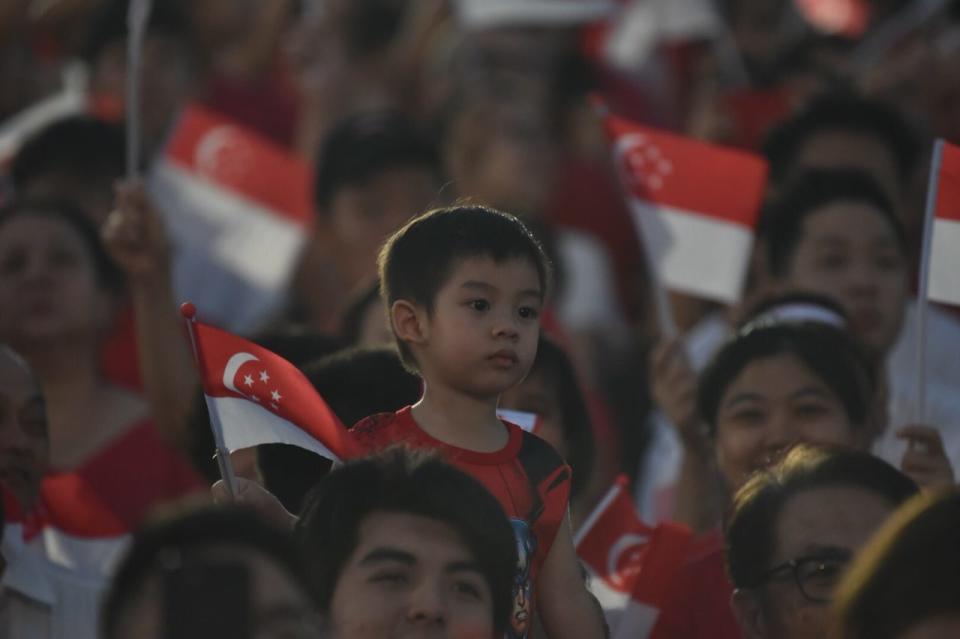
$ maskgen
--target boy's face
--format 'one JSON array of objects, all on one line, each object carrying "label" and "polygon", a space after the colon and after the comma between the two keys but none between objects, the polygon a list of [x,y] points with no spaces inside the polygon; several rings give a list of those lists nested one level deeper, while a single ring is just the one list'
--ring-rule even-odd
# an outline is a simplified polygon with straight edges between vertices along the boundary
[{"label": "boy's face", "polygon": [[493,399],[522,380],[534,362],[539,334],[539,321],[543,292],[536,269],[527,259],[519,258],[498,262],[490,258],[479,257],[461,260],[454,265],[451,275],[437,293],[432,312],[423,314],[423,341],[415,347],[415,356],[428,385],[449,387],[478,398]]},{"label": "boy's face", "polygon": [[874,354],[886,354],[896,340],[901,328],[907,297],[906,263],[897,237],[887,221],[868,204],[856,202],[834,202],[809,214],[803,224],[802,235],[790,263],[786,283],[792,287],[825,295],[837,301],[848,314],[853,332],[859,341]]}]

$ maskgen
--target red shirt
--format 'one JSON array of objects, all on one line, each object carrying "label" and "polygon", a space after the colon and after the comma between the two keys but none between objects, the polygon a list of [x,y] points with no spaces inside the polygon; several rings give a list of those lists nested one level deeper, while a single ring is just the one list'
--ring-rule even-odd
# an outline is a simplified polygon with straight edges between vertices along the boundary
[{"label": "red shirt", "polygon": [[508,443],[500,451],[483,453],[457,447],[435,439],[420,428],[413,417],[409,406],[395,413],[378,414],[361,421],[351,429],[361,447],[372,452],[400,442],[414,448],[436,449],[449,463],[477,479],[497,498],[511,522],[518,541],[519,562],[516,589],[516,603],[513,621],[507,637],[524,637],[529,629],[533,611],[533,585],[560,527],[565,520],[568,504],[571,472],[564,461],[546,442],[514,425],[504,421],[508,431]]},{"label": "red shirt", "polygon": [[742,639],[743,635],[732,610],[731,599],[734,588],[728,577],[725,565],[722,536],[718,530],[693,543],[690,553],[663,608],[651,635],[651,639]]}]

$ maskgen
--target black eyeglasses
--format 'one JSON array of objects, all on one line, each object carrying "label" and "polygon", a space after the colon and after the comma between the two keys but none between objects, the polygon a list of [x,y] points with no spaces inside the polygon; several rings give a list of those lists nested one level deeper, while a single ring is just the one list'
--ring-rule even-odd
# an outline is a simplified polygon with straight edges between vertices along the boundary
[{"label": "black eyeglasses", "polygon": [[790,560],[771,568],[762,575],[760,579],[761,584],[779,575],[787,575],[791,574],[802,595],[809,601],[817,603],[830,603],[834,590],[842,574],[850,560],[849,556],[830,555],[802,557]]}]

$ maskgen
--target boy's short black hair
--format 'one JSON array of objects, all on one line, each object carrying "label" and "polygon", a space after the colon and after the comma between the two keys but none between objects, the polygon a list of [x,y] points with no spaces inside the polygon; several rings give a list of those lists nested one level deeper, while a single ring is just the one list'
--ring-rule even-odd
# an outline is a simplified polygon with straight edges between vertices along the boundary
[{"label": "boy's short black hair", "polygon": [[[128,30],[127,26],[128,0],[107,0],[106,4],[92,17],[81,51],[81,56],[87,63],[92,64],[96,62],[105,49],[118,42],[126,40]],[[194,39],[189,20],[178,0],[166,0],[153,3],[146,27],[147,33],[171,38],[183,42],[189,48],[189,55],[193,55]]]},{"label": "boy's short black hair", "polygon": [[363,183],[378,174],[392,168],[412,166],[424,168],[439,175],[440,171],[439,156],[433,142],[414,123],[397,111],[386,110],[359,113],[347,117],[334,126],[322,142],[315,174],[314,189],[315,204],[321,214],[327,212],[336,193],[343,187]]},{"label": "boy's short black hair", "polygon": [[821,208],[837,202],[851,202],[867,204],[876,211],[892,229],[902,252],[906,254],[907,242],[903,222],[898,216],[890,200],[876,181],[866,173],[854,170],[810,170],[802,174],[789,184],[782,193],[766,206],[763,212],[760,225],[760,233],[765,241],[770,272],[778,278],[785,277],[789,271],[793,256],[803,236],[803,226],[808,215]]},{"label": "boy's short black hair", "polygon": [[253,510],[237,506],[221,507],[205,506],[152,521],[137,531],[117,570],[105,598],[101,613],[102,636],[106,639],[118,638],[120,614],[140,593],[147,580],[153,576],[202,559],[204,553],[218,546],[236,546],[246,552],[259,552],[267,557],[303,589],[304,594],[312,595],[311,584],[291,535],[267,523]]},{"label": "boy's short black hair", "polygon": [[770,569],[777,542],[777,526],[780,515],[788,501],[795,495],[810,490],[833,487],[853,487],[870,491],[888,501],[892,510],[919,492],[918,487],[911,479],[884,461],[867,452],[840,448],[800,445],[790,451],[784,459],[770,468],[756,472],[735,494],[725,526],[726,556],[729,576],[736,588],[755,588],[762,585],[764,573]]},{"label": "boy's short black hair", "polygon": [[22,192],[34,179],[55,174],[65,174],[74,175],[86,181],[98,182],[110,187],[115,180],[123,175],[125,164],[125,134],[120,126],[87,116],[71,116],[56,121],[45,127],[27,139],[11,161],[10,174],[15,189]]},{"label": "boy's short black hair", "polygon": [[[437,293],[447,280],[458,261],[470,258],[487,257],[499,262],[514,259],[526,259],[537,273],[542,292],[546,295],[550,277],[550,266],[540,243],[516,216],[487,207],[476,205],[457,205],[433,210],[413,219],[388,239],[381,250],[378,260],[381,295],[388,309],[399,299],[407,300],[432,312]],[[415,371],[417,365],[408,347],[402,343],[398,343],[401,359],[408,368]]]},{"label": "boy's short black hair", "polygon": [[895,164],[902,182],[908,181],[916,168],[920,155],[921,147],[914,132],[900,113],[882,102],[848,92],[832,92],[814,98],[800,111],[769,132],[761,148],[770,164],[770,178],[773,183],[778,183],[789,177],[795,166],[796,159],[804,145],[815,135],[825,132],[841,131],[875,138],[887,147]]},{"label": "boy's short black hair", "polygon": [[717,416],[724,393],[746,367],[755,361],[785,355],[797,358],[834,393],[843,406],[853,428],[868,428],[876,389],[876,372],[865,354],[845,331],[830,325],[817,322],[801,322],[758,326],[739,333],[724,345],[701,374],[698,386],[697,406],[700,417],[711,433],[716,433]]},{"label": "boy's short black hair", "polygon": [[434,455],[395,447],[372,457],[350,461],[327,476],[310,493],[295,529],[295,535],[305,559],[305,568],[314,580],[321,613],[327,614],[343,569],[358,545],[360,529],[365,519],[375,513],[399,513],[425,517],[447,524],[455,531],[473,556],[492,593],[495,636],[502,636],[512,609],[512,594],[517,561],[516,539],[512,527],[498,501],[477,480],[447,464]]}]

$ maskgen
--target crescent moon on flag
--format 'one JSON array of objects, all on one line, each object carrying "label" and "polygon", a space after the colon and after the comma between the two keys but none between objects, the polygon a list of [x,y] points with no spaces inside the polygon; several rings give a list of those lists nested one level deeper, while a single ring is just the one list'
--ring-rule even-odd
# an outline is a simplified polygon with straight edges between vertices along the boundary
[{"label": "crescent moon on flag", "polygon": [[612,581],[620,582],[621,578],[619,576],[617,568],[620,559],[624,552],[631,548],[648,542],[649,538],[644,535],[628,534],[619,538],[613,545],[608,553],[607,562],[607,573]]},{"label": "crescent moon on flag", "polygon": [[245,352],[239,352],[230,357],[225,368],[223,378],[223,385],[228,389],[243,396],[245,394],[235,387],[234,381],[237,373],[242,365],[250,361],[260,361],[255,355]]}]

